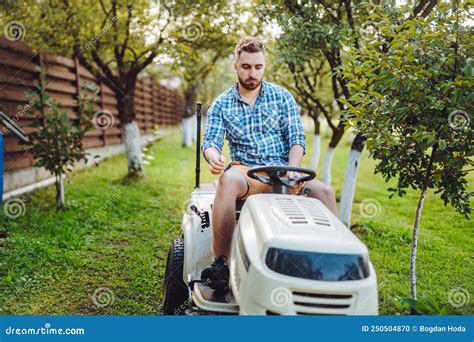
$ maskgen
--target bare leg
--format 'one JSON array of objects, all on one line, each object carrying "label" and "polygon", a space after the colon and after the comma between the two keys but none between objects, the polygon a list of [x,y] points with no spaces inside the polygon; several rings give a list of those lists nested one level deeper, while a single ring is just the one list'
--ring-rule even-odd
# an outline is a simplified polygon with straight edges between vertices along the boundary
[{"label": "bare leg", "polygon": [[308,188],[312,191],[309,193],[309,197],[316,198],[320,200],[329,210],[334,213],[334,215],[338,216],[337,209],[337,205],[335,196],[335,192],[333,188],[317,180],[311,180],[306,184],[305,188]]},{"label": "bare leg", "polygon": [[247,191],[247,184],[245,178],[240,172],[230,169],[222,174],[219,180],[219,183],[213,206],[212,216],[213,232],[213,250],[216,257],[224,255],[228,258],[230,257],[231,244],[233,232],[235,228],[236,214],[236,199],[244,195]]}]

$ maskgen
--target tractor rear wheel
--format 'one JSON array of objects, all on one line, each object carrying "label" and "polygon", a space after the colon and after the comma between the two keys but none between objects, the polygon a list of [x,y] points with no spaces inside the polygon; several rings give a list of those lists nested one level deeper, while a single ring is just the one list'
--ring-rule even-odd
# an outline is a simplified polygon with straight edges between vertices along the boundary
[{"label": "tractor rear wheel", "polygon": [[165,272],[164,288],[164,292],[162,310],[164,315],[184,315],[185,311],[188,306],[188,289],[183,280],[184,256],[184,241],[181,239],[177,239],[172,242],[168,255]]}]

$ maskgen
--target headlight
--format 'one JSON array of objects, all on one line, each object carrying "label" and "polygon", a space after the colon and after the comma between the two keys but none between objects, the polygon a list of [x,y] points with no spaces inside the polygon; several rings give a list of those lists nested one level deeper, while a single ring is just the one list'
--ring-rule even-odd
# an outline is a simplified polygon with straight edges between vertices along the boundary
[{"label": "headlight", "polygon": [[286,250],[287,249],[270,248],[266,256],[266,265],[275,272],[290,276],[308,279],[326,281],[338,281],[359,280],[367,278],[369,275],[368,255],[338,254],[333,254]]}]

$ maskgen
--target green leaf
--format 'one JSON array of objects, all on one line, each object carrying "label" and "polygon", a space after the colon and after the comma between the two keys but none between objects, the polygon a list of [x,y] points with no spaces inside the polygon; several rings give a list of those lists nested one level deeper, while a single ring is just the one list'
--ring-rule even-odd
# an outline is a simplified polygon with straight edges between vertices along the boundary
[{"label": "green leaf", "polygon": [[446,146],[446,141],[442,139],[441,138],[438,142],[438,149],[441,151],[445,150]]}]

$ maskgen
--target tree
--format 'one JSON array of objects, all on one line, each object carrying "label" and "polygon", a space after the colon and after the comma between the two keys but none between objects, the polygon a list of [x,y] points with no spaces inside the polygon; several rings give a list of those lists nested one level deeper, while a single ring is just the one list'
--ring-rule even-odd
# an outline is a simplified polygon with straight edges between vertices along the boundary
[{"label": "tree", "polygon": [[230,56],[240,35],[244,34],[242,27],[241,14],[242,10],[239,3],[229,4],[223,2],[213,4],[207,11],[198,15],[192,14],[200,19],[186,26],[186,18],[183,19],[183,23],[185,34],[177,38],[176,47],[170,54],[174,61],[171,68],[181,79],[182,90],[185,102],[185,107],[183,125],[183,146],[191,146],[194,133],[192,117],[195,112],[196,104],[202,86],[219,59]]},{"label": "tree", "polygon": [[[305,113],[312,118],[314,125],[313,149],[311,159],[311,169],[317,169],[319,162],[321,150],[321,140],[319,116],[321,112],[328,122],[331,128],[335,128],[332,122],[331,117],[333,116],[331,108],[331,95],[328,95],[327,83],[327,79],[329,72],[324,59],[312,58],[304,61],[302,54],[294,52],[290,47],[282,44],[282,36],[277,43],[277,47],[275,52],[278,69],[272,70],[273,78],[292,92]],[[323,174],[327,174],[327,168],[323,168]]]},{"label": "tree", "polygon": [[462,25],[467,12],[454,2],[451,6],[442,2],[428,18],[411,16],[408,21],[404,10],[380,11],[372,15],[372,19],[381,34],[358,51],[351,49],[352,57],[343,70],[354,95],[346,103],[353,127],[367,138],[367,146],[371,156],[378,161],[375,172],[382,174],[386,181],[396,177],[397,184],[388,190],[393,194],[404,195],[409,187],[419,191],[420,195],[415,216],[410,264],[411,296],[416,300],[416,267],[417,245],[423,207],[428,189],[434,189],[445,203],[453,205],[457,212],[466,216],[471,212],[466,176],[472,166],[473,144],[472,115],[467,112],[472,106],[474,85],[472,77],[472,64],[468,57],[473,45],[467,28]]},{"label": "tree", "polygon": [[174,39],[183,33],[177,25],[178,19],[186,16],[191,21],[187,14],[198,6],[203,12],[206,8],[203,1],[189,1],[185,4],[178,2],[135,0],[101,0],[92,2],[83,0],[40,0],[32,4],[13,1],[7,1],[2,5],[15,20],[29,23],[25,40],[35,47],[48,46],[48,52],[64,54],[76,58],[101,81],[108,85],[114,91],[118,104],[120,120],[123,128],[128,161],[129,175],[136,176],[143,173],[140,146],[140,133],[136,120],[134,97],[138,75],[162,53],[173,44]]},{"label": "tree", "polygon": [[87,162],[88,156],[83,143],[83,139],[87,131],[91,129],[95,103],[94,99],[99,91],[92,86],[84,87],[77,99],[78,111],[72,123],[67,113],[60,111],[61,104],[51,99],[46,91],[47,83],[46,77],[39,67],[40,81],[35,90],[29,95],[32,105],[28,113],[34,117],[31,126],[35,129],[27,143],[29,152],[35,157],[35,167],[43,167],[55,176],[56,194],[56,201],[58,209],[65,206],[64,177],[67,171],[71,171],[75,164],[83,160]]},{"label": "tree", "polygon": [[[315,103],[328,121],[328,124],[332,131],[332,135],[323,164],[323,181],[327,184],[331,184],[331,167],[335,149],[341,140],[347,126],[347,119],[340,114],[347,108],[343,100],[350,101],[351,91],[347,85],[348,81],[343,74],[339,72],[345,63],[346,51],[350,46],[357,50],[362,39],[359,31],[363,23],[367,22],[370,12],[370,6],[364,6],[362,1],[355,4],[350,0],[345,0],[332,3],[324,1],[307,0],[305,1],[278,1],[269,5],[263,4],[260,13],[263,18],[271,22],[276,21],[283,31],[289,47],[296,52],[292,54],[296,56],[301,54],[311,59],[317,56],[325,59],[330,70],[330,77],[328,81],[333,92],[330,104],[335,103],[339,113],[339,121],[337,125],[332,122],[329,111],[320,101]],[[341,197],[340,212],[340,219],[349,227],[360,156],[364,146],[365,138],[359,133],[352,142],[347,165]],[[300,67],[299,72],[312,72]]]},{"label": "tree", "polygon": [[[323,181],[327,184],[331,184],[331,167],[335,148],[341,140],[344,133],[346,124],[344,118],[340,118],[337,124],[333,122],[332,113],[332,104],[336,102],[338,110],[344,110],[344,106],[338,99],[342,96],[349,95],[344,79],[338,75],[337,68],[342,64],[341,51],[344,44],[350,45],[352,40],[345,15],[348,11],[352,19],[352,12],[345,9],[351,9],[350,2],[341,1],[337,4],[329,5],[324,2],[311,1],[277,1],[271,4],[263,3],[260,7],[259,15],[269,23],[276,22],[283,32],[278,40],[278,44],[281,48],[279,51],[286,59],[294,77],[295,88],[297,83],[300,92],[305,92],[305,97],[309,98],[313,103],[314,108],[321,112],[328,122],[332,134],[323,164]],[[319,69],[310,66],[315,63],[329,69],[331,75],[325,80],[328,88],[332,90],[333,94],[319,94],[310,81],[318,76],[313,73]],[[300,77],[303,82],[297,82]],[[320,64],[321,60],[326,63]]]}]

